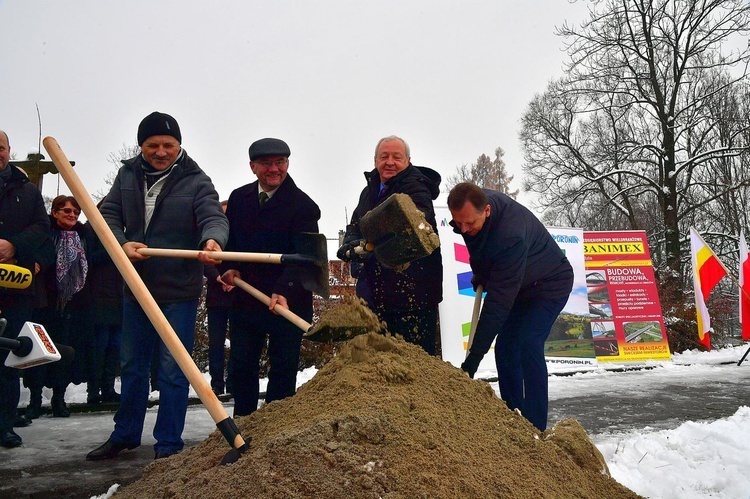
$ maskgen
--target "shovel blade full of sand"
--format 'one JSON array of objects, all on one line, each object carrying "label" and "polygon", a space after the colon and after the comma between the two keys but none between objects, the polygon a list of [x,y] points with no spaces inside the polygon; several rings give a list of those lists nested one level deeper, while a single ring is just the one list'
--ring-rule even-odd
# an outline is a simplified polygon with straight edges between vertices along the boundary
[{"label": "shovel blade full of sand", "polygon": [[413,261],[429,256],[440,245],[438,235],[433,229],[430,223],[426,221],[424,213],[417,208],[410,196],[398,193],[389,197],[382,203],[365,214],[360,221],[360,229],[365,241],[374,245],[373,252],[380,263],[387,267],[396,268],[406,265]]},{"label": "shovel blade full of sand", "polygon": [[[346,341],[358,335],[365,334],[372,331],[380,331],[385,329],[376,316],[361,300],[352,298],[344,300],[334,307],[323,311],[318,322],[314,326],[290,310],[279,305],[275,305],[274,311],[304,331],[303,338],[321,343]],[[234,284],[267,306],[271,305],[271,298],[239,277],[234,277]]]}]

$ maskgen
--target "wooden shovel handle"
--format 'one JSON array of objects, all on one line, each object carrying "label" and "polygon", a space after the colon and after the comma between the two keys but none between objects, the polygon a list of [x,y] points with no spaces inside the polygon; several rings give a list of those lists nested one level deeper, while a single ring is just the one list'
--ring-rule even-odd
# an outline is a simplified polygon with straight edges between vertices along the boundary
[{"label": "wooden shovel handle", "polygon": [[470,328],[470,333],[468,342],[467,347],[466,354],[467,358],[473,342],[474,338],[478,321],[480,311],[483,292],[483,285],[477,285],[474,303],[472,313],[472,318]]},{"label": "wooden shovel handle", "polygon": [[[277,304],[274,308],[274,311],[301,329],[306,332],[311,329],[312,325],[294,313],[292,311]],[[236,286],[245,291],[263,303],[267,306],[270,306],[271,298],[256,288],[252,286],[238,277],[234,277],[234,282]]]},{"label": "wooden shovel handle", "polygon": [[193,259],[197,259],[199,253],[203,253],[215,260],[278,264],[282,263],[282,254],[253,253],[235,252],[213,251],[183,250],[185,249],[172,249],[152,248],[146,247],[137,249],[138,253],[145,256],[160,257],[171,257]]},{"label": "wooden shovel handle", "polygon": [[[190,356],[123,250],[101,214],[94,204],[90,196],[73,169],[69,161],[54,138],[46,137],[43,142],[45,148],[50,155],[60,174],[75,197],[105,248],[157,332],[217,425],[229,419],[229,417],[218,399]],[[237,449],[246,445],[238,431],[230,445]]]}]

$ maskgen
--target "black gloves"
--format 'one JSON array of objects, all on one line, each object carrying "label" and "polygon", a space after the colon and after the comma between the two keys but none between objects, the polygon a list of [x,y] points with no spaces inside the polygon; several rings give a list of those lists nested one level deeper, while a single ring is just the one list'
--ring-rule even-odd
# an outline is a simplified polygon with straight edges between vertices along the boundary
[{"label": "black gloves", "polygon": [[[356,239],[345,243],[337,250],[337,257],[342,260],[349,262],[360,262],[365,260],[371,256],[371,252],[365,250],[365,239]],[[361,253],[357,253],[354,249],[358,247],[361,247]]]},{"label": "black gloves", "polygon": [[476,291],[478,286],[479,285],[483,285],[481,286],[485,287],[486,280],[477,275],[473,275],[471,279],[471,283],[473,287],[473,290]]},{"label": "black gloves", "polygon": [[479,355],[472,351],[471,350],[469,354],[461,365],[461,369],[467,373],[468,373],[470,378],[473,378],[484,355]]}]

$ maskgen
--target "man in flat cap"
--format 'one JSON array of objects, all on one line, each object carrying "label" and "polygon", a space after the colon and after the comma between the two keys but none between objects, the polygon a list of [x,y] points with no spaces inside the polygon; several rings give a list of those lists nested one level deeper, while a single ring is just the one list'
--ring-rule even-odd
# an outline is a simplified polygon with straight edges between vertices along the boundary
[{"label": "man in flat cap", "polygon": [[[272,311],[277,304],[292,311],[309,322],[312,321],[312,292],[303,289],[299,274],[285,265],[258,263],[223,262],[222,269],[226,271],[222,277],[227,284],[234,285],[234,277],[239,277],[271,297],[270,308],[245,292],[236,295],[229,317],[231,334],[230,369],[235,402],[234,417],[248,415],[257,409],[259,398],[259,364],[262,350],[268,340],[268,355],[270,364],[265,402],[287,398],[295,393],[299,356],[303,331]],[[230,223],[230,234],[226,250],[283,254],[294,253],[294,237],[301,232],[318,232],[319,206],[297,186],[288,174],[290,149],[284,141],[273,138],[264,138],[253,143],[249,149],[250,167],[258,180],[233,191],[229,198],[226,214]]]},{"label": "man in flat cap", "polygon": [[[211,180],[181,146],[182,137],[177,121],[168,114],[154,112],[141,121],[137,135],[142,154],[124,161],[113,184],[100,209],[109,226],[188,352],[193,352],[196,313],[203,282],[203,264],[217,264],[204,253],[199,253],[199,260],[144,257],[137,250],[148,246],[159,248],[220,251],[228,239],[228,223]],[[126,286],[123,304],[123,323],[121,353],[121,404],[114,418],[115,428],[107,442],[88,454],[87,460],[114,459],[122,450],[139,447],[148,402],[150,365],[155,349],[158,357],[158,381],[160,403],[153,433],[155,458],[166,457],[181,451],[184,445],[182,438],[188,399],[189,383],[130,290]]]}]

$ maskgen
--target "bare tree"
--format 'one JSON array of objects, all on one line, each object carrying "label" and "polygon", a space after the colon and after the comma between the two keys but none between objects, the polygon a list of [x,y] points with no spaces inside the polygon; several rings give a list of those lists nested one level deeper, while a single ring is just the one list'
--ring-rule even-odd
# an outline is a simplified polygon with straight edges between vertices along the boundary
[{"label": "bare tree", "polygon": [[479,156],[476,163],[469,165],[464,164],[457,168],[456,174],[450,176],[446,181],[446,192],[449,192],[457,184],[463,182],[471,182],[484,188],[491,189],[501,192],[515,199],[520,190],[510,191],[510,184],[513,180],[514,176],[508,174],[505,164],[502,158],[505,153],[501,147],[495,148],[495,158],[494,160],[484,154]]},{"label": "bare tree", "polygon": [[[122,165],[122,160],[132,158],[140,154],[141,150],[137,143],[129,144],[123,143],[121,147],[118,151],[110,153],[107,158],[108,162],[113,165],[113,169],[106,173],[104,180],[107,186],[111,187],[117,175],[118,170]],[[102,199],[107,195],[109,188],[105,190],[99,190],[93,196],[97,202]]]},{"label": "bare tree", "polygon": [[662,288],[677,293],[683,276],[683,246],[686,223],[696,221],[715,204],[750,185],[750,172],[743,167],[748,146],[748,118],[734,113],[728,115],[721,112],[746,93],[747,66],[750,55],[748,48],[729,50],[733,42],[750,31],[750,7],[742,0],[610,0],[592,5],[589,19],[579,27],[565,25],[557,31],[566,39],[570,59],[564,74],[531,102],[522,120],[521,138],[525,159],[525,189],[539,194],[539,203],[556,222],[584,221],[591,226],[611,223],[613,228],[647,229]]}]

